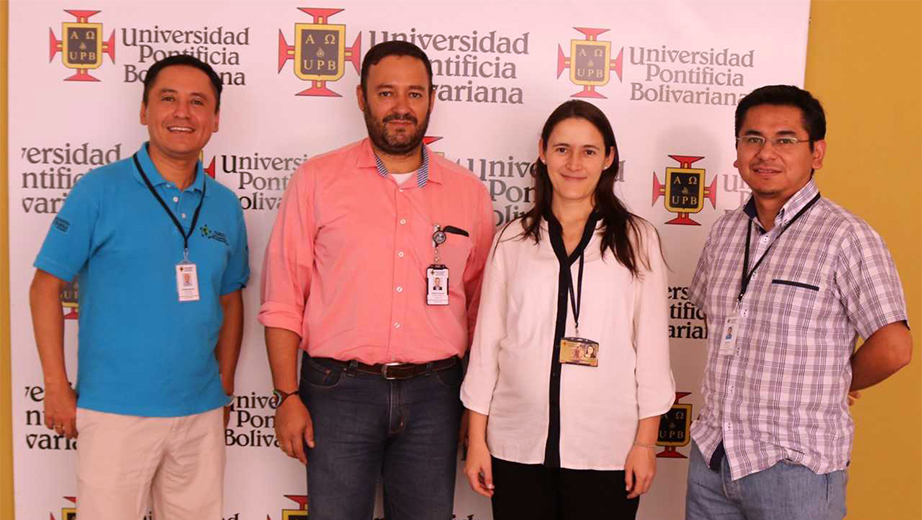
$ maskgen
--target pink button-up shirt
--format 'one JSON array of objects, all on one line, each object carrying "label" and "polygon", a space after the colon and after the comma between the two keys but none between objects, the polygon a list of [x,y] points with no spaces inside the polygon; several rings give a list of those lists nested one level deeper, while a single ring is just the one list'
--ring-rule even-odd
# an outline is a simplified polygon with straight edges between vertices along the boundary
[{"label": "pink button-up shirt", "polygon": [[[316,157],[302,164],[289,183],[265,254],[262,278],[262,304],[258,318],[264,326],[287,329],[301,335],[301,347],[312,356],[373,363],[400,362],[423,363],[466,353],[477,313],[483,268],[491,244],[494,226],[492,206],[485,187],[472,173],[439,156],[428,152],[428,181],[418,173],[419,181],[398,185],[379,168],[368,138],[337,150]],[[439,248],[440,262],[449,268],[448,306],[429,306],[426,301],[426,268],[435,262],[435,250],[432,238],[435,225],[455,227],[469,234],[450,233]]]}]

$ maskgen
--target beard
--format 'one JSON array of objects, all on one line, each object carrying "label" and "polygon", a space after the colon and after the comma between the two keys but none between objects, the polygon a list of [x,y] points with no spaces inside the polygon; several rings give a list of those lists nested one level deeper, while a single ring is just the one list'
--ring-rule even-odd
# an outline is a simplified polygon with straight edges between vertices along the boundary
[{"label": "beard", "polygon": [[[428,127],[430,111],[427,111],[425,119],[420,123],[413,114],[393,114],[385,117],[381,120],[376,120],[370,111],[370,107],[366,104],[364,112],[364,118],[369,136],[376,147],[389,155],[407,155],[420,145]],[[410,129],[406,132],[396,133],[391,133],[386,129],[389,121],[408,121],[415,125],[414,129]]]}]

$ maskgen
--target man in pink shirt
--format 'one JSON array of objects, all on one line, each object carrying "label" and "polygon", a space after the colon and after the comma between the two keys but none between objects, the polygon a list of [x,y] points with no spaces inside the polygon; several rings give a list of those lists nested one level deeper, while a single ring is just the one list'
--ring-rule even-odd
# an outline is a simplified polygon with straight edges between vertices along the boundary
[{"label": "man in pink shirt", "polygon": [[[484,185],[468,171],[426,149],[422,143],[434,101],[431,64],[423,51],[410,43],[395,41],[376,45],[365,55],[357,96],[370,138],[316,157],[301,166],[289,184],[266,251],[259,320],[266,328],[266,340],[276,398],[276,434],[282,451],[306,464],[311,520],[372,518],[377,476],[384,475],[385,515],[392,520],[451,519],[458,433],[462,410],[458,392],[463,374],[460,359],[467,350],[477,311],[483,267],[492,241],[493,209]],[[297,378],[298,349],[303,349],[300,386]],[[444,290],[432,290],[438,277]]]}]

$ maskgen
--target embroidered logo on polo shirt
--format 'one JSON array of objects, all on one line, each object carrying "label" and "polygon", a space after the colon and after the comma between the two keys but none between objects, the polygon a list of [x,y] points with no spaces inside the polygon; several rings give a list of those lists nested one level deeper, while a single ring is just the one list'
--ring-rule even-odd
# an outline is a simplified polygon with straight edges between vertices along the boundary
[{"label": "embroidered logo on polo shirt", "polygon": [[56,229],[62,233],[66,234],[69,230],[70,222],[60,217],[56,217],[53,221],[52,225]]},{"label": "embroidered logo on polo shirt", "polygon": [[207,224],[200,227],[200,231],[203,237],[209,239],[217,241],[222,243],[226,245],[229,245],[226,235],[223,232],[215,231],[209,228]]}]

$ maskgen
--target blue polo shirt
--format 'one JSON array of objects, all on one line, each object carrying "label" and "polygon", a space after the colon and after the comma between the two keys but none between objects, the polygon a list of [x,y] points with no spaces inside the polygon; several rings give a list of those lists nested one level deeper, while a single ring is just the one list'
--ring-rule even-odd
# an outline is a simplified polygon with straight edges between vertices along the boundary
[{"label": "blue polo shirt", "polygon": [[51,227],[33,266],[66,281],[78,278],[79,316],[78,373],[77,377],[78,407],[133,416],[176,417],[208,411],[226,404],[214,351],[223,319],[219,297],[244,288],[249,276],[247,237],[242,210],[235,194],[205,174],[199,161],[194,183],[182,191],[161,176],[148,155],[146,142],[136,155],[151,184],[188,233],[204,189],[204,199],[196,227],[189,240],[189,260],[197,265],[200,300],[192,302],[179,302],[175,266],[183,260],[183,238],[170,217],[147,188],[131,157],[94,170],[77,182]]}]

